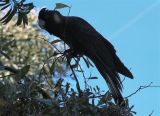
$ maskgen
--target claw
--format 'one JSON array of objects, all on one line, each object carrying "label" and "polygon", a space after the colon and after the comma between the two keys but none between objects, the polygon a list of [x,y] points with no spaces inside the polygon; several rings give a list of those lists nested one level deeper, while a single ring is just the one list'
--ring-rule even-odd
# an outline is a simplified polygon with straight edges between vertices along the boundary
[{"label": "claw", "polygon": [[77,53],[72,49],[68,49],[64,51],[64,56],[66,56],[68,58],[73,58],[77,56]]},{"label": "claw", "polygon": [[64,51],[64,55],[67,59],[67,62],[69,65],[72,59],[73,58],[78,56],[78,54],[72,49],[68,49]]}]

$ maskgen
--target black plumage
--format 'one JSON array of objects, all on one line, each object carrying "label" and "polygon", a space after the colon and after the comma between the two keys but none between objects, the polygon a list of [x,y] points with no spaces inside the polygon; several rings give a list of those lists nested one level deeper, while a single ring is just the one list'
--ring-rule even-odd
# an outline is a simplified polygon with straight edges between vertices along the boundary
[{"label": "black plumage", "polygon": [[54,10],[48,10],[44,8],[39,12],[39,18],[38,16],[39,22],[39,26],[49,32],[49,33],[54,35],[62,39],[65,43],[69,45],[71,49],[72,49],[78,54],[84,55],[90,58],[93,62],[105,80],[108,85],[109,88],[116,103],[120,104],[123,100],[123,98],[121,94],[122,88],[122,84],[118,73],[119,73],[130,78],[134,78],[132,74],[125,66],[120,60],[116,54],[116,52],[114,48],[111,43],[107,40],[98,32],[86,21],[83,19],[79,17],[69,16],[65,16],[61,15],[58,11]]}]

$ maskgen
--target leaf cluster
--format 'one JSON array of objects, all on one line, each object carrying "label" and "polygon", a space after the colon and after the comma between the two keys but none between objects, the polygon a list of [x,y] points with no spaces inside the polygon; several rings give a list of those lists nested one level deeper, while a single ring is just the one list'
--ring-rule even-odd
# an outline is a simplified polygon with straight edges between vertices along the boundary
[{"label": "leaf cluster", "polygon": [[8,10],[7,12],[0,20],[3,24],[7,24],[17,12],[18,18],[18,19],[16,23],[16,25],[20,25],[23,21],[24,27],[27,23],[28,25],[28,20],[27,15],[30,11],[30,10],[34,8],[34,7],[33,3],[25,3],[26,0],[19,0],[21,1],[17,0],[3,0],[5,1],[0,1],[0,7],[1,7],[0,11],[7,10]]}]

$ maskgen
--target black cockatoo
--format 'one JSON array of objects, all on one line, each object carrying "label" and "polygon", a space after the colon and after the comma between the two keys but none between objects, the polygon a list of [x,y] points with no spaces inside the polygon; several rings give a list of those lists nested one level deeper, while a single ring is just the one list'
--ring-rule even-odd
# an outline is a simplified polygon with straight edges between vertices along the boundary
[{"label": "black cockatoo", "polygon": [[71,16],[64,16],[59,12],[55,10],[48,10],[44,8],[40,10],[38,18],[38,23],[41,28],[46,30],[47,31],[51,34],[56,36],[60,38],[77,54],[84,55],[90,58],[97,68],[100,73],[103,77],[108,85],[110,91],[114,99],[117,104],[121,104],[123,100],[123,98],[121,94],[122,88],[122,84],[118,73],[119,73],[132,79],[133,75],[132,74],[120,60],[116,54],[116,52],[114,48],[110,42],[103,37],[100,33],[96,31],[94,27],[91,26],[88,22],[83,19],[79,17]]}]

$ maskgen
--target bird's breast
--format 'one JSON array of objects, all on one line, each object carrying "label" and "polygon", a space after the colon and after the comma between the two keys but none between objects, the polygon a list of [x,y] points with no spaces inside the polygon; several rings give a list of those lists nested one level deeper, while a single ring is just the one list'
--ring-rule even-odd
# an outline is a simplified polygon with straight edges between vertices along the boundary
[{"label": "bird's breast", "polygon": [[75,38],[72,36],[65,35],[67,36],[63,36],[61,39],[72,49],[78,53],[81,54],[83,53],[83,48],[80,44],[79,46],[79,43],[76,38]]}]

